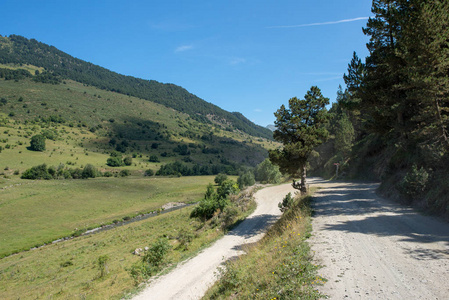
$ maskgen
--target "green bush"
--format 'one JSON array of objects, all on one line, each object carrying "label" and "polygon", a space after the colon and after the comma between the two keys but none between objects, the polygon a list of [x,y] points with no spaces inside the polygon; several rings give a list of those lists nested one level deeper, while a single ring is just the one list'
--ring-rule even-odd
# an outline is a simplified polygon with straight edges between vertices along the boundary
[{"label": "green bush", "polygon": [[422,166],[419,170],[416,165],[413,165],[410,171],[405,175],[403,179],[400,183],[398,188],[399,188],[400,193],[407,197],[411,199],[415,199],[422,195],[426,189],[429,178],[429,174]]},{"label": "green bush", "polygon": [[287,210],[292,207],[294,200],[291,193],[290,192],[283,198],[282,202],[279,202],[278,206],[282,213],[283,212]]},{"label": "green bush", "polygon": [[253,173],[254,172],[248,171],[239,176],[237,180],[237,183],[240,189],[243,189],[244,187],[251,186],[255,184],[255,177]]},{"label": "green bush", "polygon": [[112,172],[108,171],[107,171],[103,173],[103,176],[106,177],[112,177],[113,176]]},{"label": "green bush", "polygon": [[44,151],[46,147],[45,146],[45,142],[46,138],[42,135],[36,135],[32,137],[30,141],[30,150],[37,151]]},{"label": "green bush", "polygon": [[160,160],[156,155],[152,155],[149,157],[149,161],[152,162],[160,162]]},{"label": "green bush", "polygon": [[281,179],[282,176],[279,170],[279,167],[271,163],[271,161],[267,158],[261,163],[256,167],[255,174],[255,179],[260,182],[263,183],[279,183]]},{"label": "green bush", "polygon": [[49,174],[46,164],[42,164],[42,165],[35,166],[23,172],[21,176],[22,179],[42,179],[49,180],[54,178]]},{"label": "green bush", "polygon": [[153,176],[154,175],[154,171],[151,169],[149,169],[145,171],[144,175],[147,176]]},{"label": "green bush", "polygon": [[132,165],[132,157],[127,156],[123,161],[124,165],[128,166]]},{"label": "green bush", "polygon": [[157,268],[163,264],[165,256],[170,249],[171,247],[166,238],[160,238],[153,244],[145,254],[142,259],[143,262],[148,264],[153,267]]},{"label": "green bush", "polygon": [[120,177],[126,177],[130,175],[130,171],[128,170],[121,170],[119,174]]},{"label": "green bush", "polygon": [[221,173],[217,175],[216,176],[214,180],[214,182],[218,185],[220,185],[228,178],[226,174],[223,174]]},{"label": "green bush", "polygon": [[100,272],[100,278],[104,277],[108,272],[107,262],[109,261],[109,257],[106,255],[102,255],[100,256],[99,256],[96,263],[97,263],[98,268]]},{"label": "green bush", "polygon": [[232,180],[226,180],[218,187],[217,192],[218,198],[225,198],[229,195],[232,194],[236,194],[239,192],[239,188],[236,182]]},{"label": "green bush", "polygon": [[97,177],[98,171],[92,164],[87,164],[84,168],[82,172],[81,178],[82,177],[84,179],[89,178],[93,178]]},{"label": "green bush", "polygon": [[219,210],[223,212],[228,205],[229,204],[228,197],[231,194],[238,194],[239,190],[237,183],[232,180],[225,180],[218,188],[216,193],[212,184],[208,185],[204,198],[199,202],[198,206],[195,207],[190,216],[192,218],[198,218],[204,220],[212,218],[215,212]]},{"label": "green bush", "polygon": [[123,166],[123,162],[121,158],[122,157],[112,157],[112,156],[107,159],[107,163],[105,163],[109,166],[114,167],[118,167]]}]

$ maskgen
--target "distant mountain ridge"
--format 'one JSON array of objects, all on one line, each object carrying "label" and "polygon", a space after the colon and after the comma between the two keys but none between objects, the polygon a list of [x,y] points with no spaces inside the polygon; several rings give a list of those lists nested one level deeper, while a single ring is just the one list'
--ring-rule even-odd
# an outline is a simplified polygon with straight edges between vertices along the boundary
[{"label": "distant mountain ridge", "polygon": [[211,123],[209,116],[213,115],[215,120],[223,120],[222,126],[231,130],[235,129],[257,137],[272,139],[271,131],[261,126],[254,124],[240,113],[236,112],[231,113],[192,94],[183,88],[174,84],[165,84],[152,80],[146,80],[120,74],[71,56],[59,50],[53,46],[49,46],[34,39],[29,39],[16,35],[11,35],[7,37],[0,36],[0,63],[5,64],[11,63],[16,64],[28,64],[45,69],[45,71],[63,79],[70,79],[85,84],[91,85],[101,89],[128,95],[155,102],[188,114],[194,119],[206,123]]}]

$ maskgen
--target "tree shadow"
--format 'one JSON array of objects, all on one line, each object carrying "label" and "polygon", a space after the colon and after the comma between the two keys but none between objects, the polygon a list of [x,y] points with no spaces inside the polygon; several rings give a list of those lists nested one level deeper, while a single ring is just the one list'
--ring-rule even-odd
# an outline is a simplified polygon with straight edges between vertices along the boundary
[{"label": "tree shadow", "polygon": [[447,248],[447,250],[436,250],[419,248],[407,250],[410,255],[417,259],[426,259],[448,257],[449,253],[449,224],[446,223],[436,218],[422,215],[410,208],[379,197],[375,194],[375,188],[377,185],[361,183],[347,186],[334,187],[317,192],[314,196],[313,207],[315,211],[315,216],[344,216],[344,220],[336,224],[329,224],[325,225],[324,230],[342,231],[349,233],[359,233],[381,237],[394,236],[399,237],[399,241],[426,244],[437,243],[435,242],[443,243]]},{"label": "tree shadow", "polygon": [[245,219],[245,221],[240,224],[229,232],[228,235],[232,235],[236,236],[243,237],[247,239],[251,238],[261,233],[265,233],[270,226],[276,222],[279,217],[274,215],[267,214],[263,214]]}]

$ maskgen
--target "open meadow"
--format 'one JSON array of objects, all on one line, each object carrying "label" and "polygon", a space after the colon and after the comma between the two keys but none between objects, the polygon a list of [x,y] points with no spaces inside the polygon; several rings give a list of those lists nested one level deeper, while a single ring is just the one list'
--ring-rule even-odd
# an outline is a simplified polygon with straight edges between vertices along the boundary
[{"label": "open meadow", "polygon": [[[166,260],[170,266],[189,257],[223,234],[214,228],[198,230],[201,224],[189,218],[192,208],[188,207],[179,210],[140,221],[95,234],[81,237],[3,258],[0,262],[0,299],[71,299],[120,299],[127,293],[135,290],[137,286],[143,279],[139,277],[133,277],[131,271],[133,266],[140,261],[141,257],[133,254],[134,249],[149,246],[161,237],[166,237],[172,250],[168,253]],[[191,233],[193,238],[187,247],[180,247],[179,237],[186,232]],[[100,266],[99,261],[103,259],[104,264]]]},{"label": "open meadow", "polygon": [[204,194],[207,184],[213,182],[213,176],[207,176],[171,178],[143,177],[132,176],[125,178],[99,178],[83,180],[67,180],[35,181],[16,179],[0,179],[0,219],[4,220],[0,224],[0,256],[26,249],[64,237],[69,236],[78,230],[84,230],[142,213],[159,209],[165,204],[171,202],[182,202],[186,203],[198,201]]}]

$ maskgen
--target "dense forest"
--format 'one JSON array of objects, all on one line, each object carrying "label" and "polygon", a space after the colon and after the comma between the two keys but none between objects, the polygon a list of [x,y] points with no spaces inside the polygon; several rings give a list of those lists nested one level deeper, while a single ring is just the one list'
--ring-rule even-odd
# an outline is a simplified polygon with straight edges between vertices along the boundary
[{"label": "dense forest", "polygon": [[[105,90],[137,97],[155,102],[188,114],[194,119],[203,122],[216,121],[228,127],[242,131],[253,136],[272,139],[272,133],[266,128],[256,125],[239,113],[230,113],[193,95],[183,88],[173,84],[165,84],[152,80],[145,80],[129,76],[122,75],[85,61],[73,57],[53,47],[40,42],[34,39],[29,39],[16,35],[11,35],[7,37],[0,36],[0,64],[28,64],[43,68],[47,71],[39,76],[46,78],[51,83],[58,83],[58,79],[69,79]],[[1,71],[9,77],[17,74],[10,74],[6,71]]]},{"label": "dense forest", "polygon": [[447,170],[449,163],[449,139],[448,135],[449,117],[449,2],[434,0],[425,1],[419,0],[374,0],[372,8],[373,15],[362,30],[370,39],[367,45],[369,56],[363,61],[355,52],[344,78],[347,88],[338,92],[337,102],[330,111],[334,115],[329,126],[334,137],[329,144],[320,146],[319,150],[326,158],[321,157],[321,162],[328,161],[323,170],[330,176],[335,170],[334,163],[341,163],[340,171],[348,177],[358,177],[383,181],[379,190],[385,195],[424,207],[442,214],[449,214],[449,176]]}]

